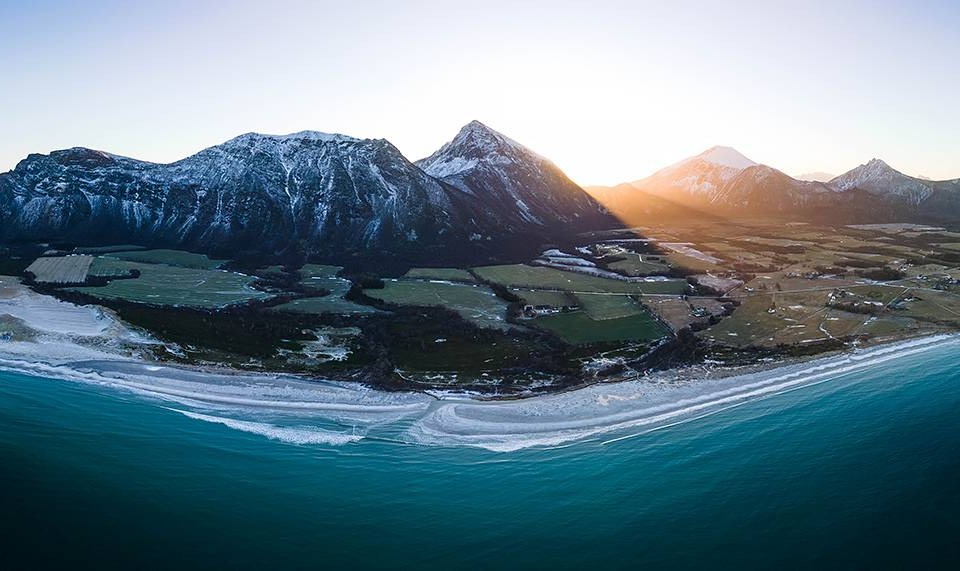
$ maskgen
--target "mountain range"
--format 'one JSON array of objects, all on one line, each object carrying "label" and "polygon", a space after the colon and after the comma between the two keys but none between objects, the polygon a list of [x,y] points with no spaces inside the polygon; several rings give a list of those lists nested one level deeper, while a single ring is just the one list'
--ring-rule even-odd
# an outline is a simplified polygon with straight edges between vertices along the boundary
[{"label": "mountain range", "polygon": [[608,212],[547,159],[474,120],[432,156],[416,163],[409,161],[388,141],[306,131],[282,136],[248,133],[171,164],[154,164],[81,147],[28,156],[11,171],[0,176],[0,240],[37,240],[92,244],[120,242],[183,248],[221,254],[244,252],[275,254],[296,251],[316,258],[342,262],[358,257],[434,261],[496,257],[506,252],[533,253],[541,244],[564,240],[573,233],[618,225]]},{"label": "mountain range", "polygon": [[658,218],[699,216],[728,218],[762,216],[836,223],[909,221],[960,222],[960,180],[932,181],[908,176],[894,169],[880,159],[874,159],[826,182],[796,179],[772,167],[754,162],[731,147],[714,147],[702,153],[660,170],[647,178],[611,187],[589,187],[590,193],[622,219],[631,224],[645,223]]},{"label": "mountain range", "polygon": [[9,172],[0,175],[0,241],[46,241],[89,245],[131,243],[157,247],[175,247],[233,257],[243,254],[280,257],[292,253],[337,263],[368,261],[473,263],[531,256],[548,244],[566,244],[578,233],[679,218],[742,217],[759,216],[825,222],[960,222],[960,180],[934,181],[907,176],[876,158],[828,181],[800,180],[750,159],[730,147],[715,147],[665,168],[644,179],[611,187],[580,188],[549,160],[475,120],[429,157],[412,163],[389,141],[307,131],[281,136],[247,133],[171,164],[152,163],[81,147],[28,156]]}]

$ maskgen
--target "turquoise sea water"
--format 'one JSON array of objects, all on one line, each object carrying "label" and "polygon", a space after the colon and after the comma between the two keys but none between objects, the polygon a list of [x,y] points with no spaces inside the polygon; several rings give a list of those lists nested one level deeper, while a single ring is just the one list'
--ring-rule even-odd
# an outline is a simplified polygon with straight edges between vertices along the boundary
[{"label": "turquoise sea water", "polygon": [[417,446],[370,438],[341,445],[294,444],[180,414],[166,404],[109,387],[0,372],[0,540],[2,568],[196,569],[455,568],[825,568],[960,568],[960,347],[950,345],[849,373],[829,381],[757,400],[702,418],[610,443],[637,430],[589,441],[503,453],[474,448]]}]

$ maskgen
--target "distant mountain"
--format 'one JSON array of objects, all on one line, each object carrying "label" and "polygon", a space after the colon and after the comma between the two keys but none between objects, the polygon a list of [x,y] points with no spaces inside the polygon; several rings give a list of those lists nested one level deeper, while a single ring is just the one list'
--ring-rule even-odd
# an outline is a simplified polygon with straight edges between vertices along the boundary
[{"label": "distant mountain", "polygon": [[894,169],[882,160],[875,158],[829,181],[830,186],[841,191],[857,188],[888,200],[902,200],[917,206],[926,200],[936,192],[933,182],[910,177]]},{"label": "distant mountain", "polygon": [[798,180],[813,182],[827,182],[836,177],[836,175],[820,171],[815,171],[813,172],[805,173],[792,177]]},{"label": "distant mountain", "polygon": [[576,232],[617,225],[604,208],[574,183],[553,163],[520,144],[477,121],[473,121],[459,131],[456,137],[430,156],[415,163],[425,172],[461,192],[453,198],[483,227],[496,227],[500,232],[517,233],[529,232],[539,228],[551,234],[564,229],[568,232]]},{"label": "distant mountain", "polygon": [[874,159],[853,169],[835,178],[828,183],[834,189],[842,192],[859,191],[867,193],[878,203],[897,209],[904,216],[908,215],[923,220],[954,221],[960,220],[960,180],[934,181],[912,177],[894,169],[880,159]]},{"label": "distant mountain", "polygon": [[731,147],[717,146],[697,155],[665,168],[644,179],[631,183],[632,186],[651,194],[669,197],[681,203],[687,202],[697,204],[714,202],[717,195],[727,182],[743,170],[758,165]]},{"label": "distant mountain", "polygon": [[[283,136],[245,134],[171,164],[153,164],[80,147],[27,157],[13,171],[0,175],[0,240],[33,240],[96,243],[120,242],[182,247],[221,254],[247,250],[267,254],[295,251],[333,260],[371,257],[438,260],[491,255],[518,244],[529,249],[571,235],[565,221],[575,227],[614,223],[595,202],[547,161],[488,129],[482,134],[477,124],[469,125],[434,157],[447,157],[448,176],[434,177],[409,161],[389,142],[307,131]],[[459,172],[448,165],[460,157],[463,167]],[[505,195],[516,194],[517,200],[505,200]]]},{"label": "distant mountain", "polygon": [[692,210],[700,216],[736,217],[741,216],[768,216],[836,222],[937,219],[960,221],[960,185],[955,181],[932,182],[906,176],[876,159],[827,182],[797,180],[774,168],[756,163],[730,147],[714,147],[700,154],[660,170],[648,178],[615,187],[590,189],[592,193],[618,215],[634,225],[669,214],[680,216],[684,209]]}]

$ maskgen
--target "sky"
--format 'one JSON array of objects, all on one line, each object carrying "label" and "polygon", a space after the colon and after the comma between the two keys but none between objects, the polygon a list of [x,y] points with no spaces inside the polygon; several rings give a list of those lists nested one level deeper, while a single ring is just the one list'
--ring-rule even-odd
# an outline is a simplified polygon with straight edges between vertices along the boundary
[{"label": "sky", "polygon": [[411,161],[429,155],[474,118],[550,158],[579,184],[611,184],[634,180],[715,145],[731,145],[752,159],[794,175],[817,170],[839,174],[877,156],[907,174],[937,179],[960,178],[960,1],[642,1],[372,1],[96,1],[0,1],[0,172],[10,169],[29,153],[83,146],[157,162],[171,162],[245,132],[281,134],[310,129],[392,141]]}]

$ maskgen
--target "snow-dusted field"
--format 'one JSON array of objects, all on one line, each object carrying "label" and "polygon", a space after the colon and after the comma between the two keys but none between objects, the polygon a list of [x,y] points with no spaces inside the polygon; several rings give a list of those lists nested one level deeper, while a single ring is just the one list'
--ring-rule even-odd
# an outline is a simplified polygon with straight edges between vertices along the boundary
[{"label": "snow-dusted field", "polygon": [[23,356],[53,362],[67,359],[116,357],[125,355],[124,344],[148,343],[153,341],[131,330],[102,308],[95,306],[81,306],[58,300],[50,296],[39,294],[22,285],[17,277],[0,276],[0,317],[14,318],[30,334],[31,340],[10,340],[0,341],[0,354]]}]

